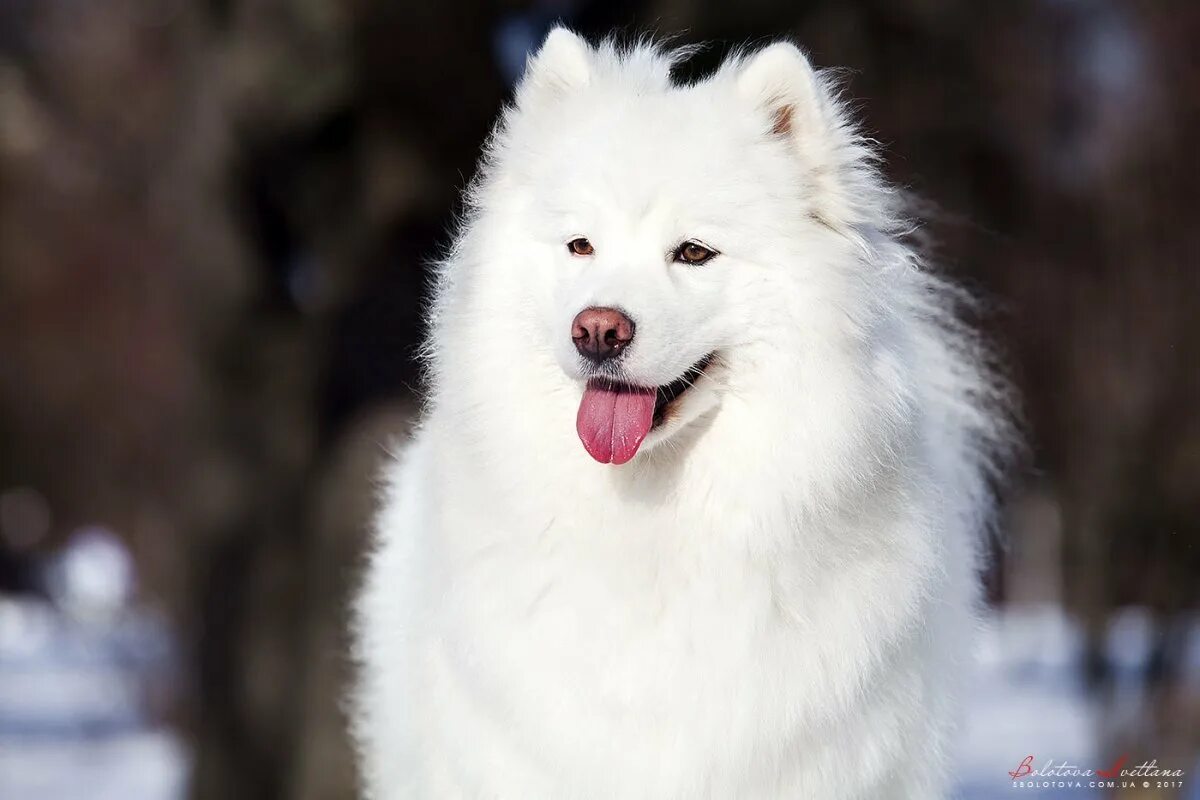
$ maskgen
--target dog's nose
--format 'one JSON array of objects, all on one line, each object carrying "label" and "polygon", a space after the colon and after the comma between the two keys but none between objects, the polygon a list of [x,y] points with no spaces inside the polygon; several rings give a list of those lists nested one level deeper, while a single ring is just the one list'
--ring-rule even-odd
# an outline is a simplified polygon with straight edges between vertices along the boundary
[{"label": "dog's nose", "polygon": [[616,309],[591,307],[582,311],[575,317],[572,327],[572,337],[576,348],[581,355],[590,360],[597,363],[617,356],[629,345],[634,336],[635,324],[629,317]]}]

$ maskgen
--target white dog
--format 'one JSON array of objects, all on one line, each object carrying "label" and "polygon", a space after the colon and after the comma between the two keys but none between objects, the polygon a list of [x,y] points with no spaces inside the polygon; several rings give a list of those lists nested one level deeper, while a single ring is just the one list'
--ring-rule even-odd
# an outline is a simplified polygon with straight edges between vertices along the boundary
[{"label": "white dog", "polygon": [[428,346],[433,388],[418,435],[392,470],[358,617],[359,682],[354,720],[371,798],[938,798],[944,794],[955,697],[974,623],[978,542],[990,509],[987,472],[1004,439],[998,391],[969,332],[954,318],[952,292],[930,276],[902,238],[906,223],[842,105],[796,47],[782,42],[730,60],[705,81],[677,86],[669,73],[682,51],[588,43],[558,28],[535,55],[488,145],[457,244],[441,269]]}]

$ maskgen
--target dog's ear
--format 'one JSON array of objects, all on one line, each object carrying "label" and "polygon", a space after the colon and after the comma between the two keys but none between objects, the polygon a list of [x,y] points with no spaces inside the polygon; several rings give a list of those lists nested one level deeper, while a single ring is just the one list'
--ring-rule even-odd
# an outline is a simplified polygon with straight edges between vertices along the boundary
[{"label": "dog's ear", "polygon": [[835,230],[847,231],[866,219],[880,217],[890,202],[871,169],[871,153],[847,119],[843,108],[799,49],[790,43],[782,42],[770,45],[745,59],[735,73],[737,91],[763,113],[764,134],[785,141],[801,167],[806,181],[805,186],[814,217]]},{"label": "dog's ear", "polygon": [[563,27],[555,27],[549,33],[539,50],[528,58],[524,74],[516,91],[517,104],[523,106],[541,100],[560,96],[574,89],[586,86],[590,77],[590,48],[580,36]]},{"label": "dog's ear", "polygon": [[737,86],[739,91],[768,114],[773,134],[781,137],[802,138],[818,136],[828,131],[829,123],[826,98],[815,73],[804,53],[792,43],[777,42],[751,55],[741,66],[737,75]]}]

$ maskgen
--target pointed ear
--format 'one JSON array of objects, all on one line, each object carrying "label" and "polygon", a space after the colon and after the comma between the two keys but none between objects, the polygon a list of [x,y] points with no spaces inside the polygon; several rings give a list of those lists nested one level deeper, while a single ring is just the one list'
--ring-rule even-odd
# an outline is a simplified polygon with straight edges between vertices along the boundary
[{"label": "pointed ear", "polygon": [[827,115],[823,93],[814,71],[805,55],[795,46],[787,42],[777,42],[750,56],[741,66],[737,75],[738,91],[768,113],[772,123],[771,133],[783,137],[813,135],[828,129]]},{"label": "pointed ear", "polygon": [[805,175],[807,196],[812,216],[834,230],[845,230],[868,218],[887,202],[867,163],[871,153],[856,140],[855,128],[846,119],[837,101],[826,89],[802,52],[791,43],[775,43],[752,55],[742,63],[736,74],[737,91],[765,112],[769,134],[786,142]]},{"label": "pointed ear", "polygon": [[518,105],[524,106],[539,100],[560,96],[573,89],[586,86],[590,78],[590,48],[580,36],[563,27],[555,27],[549,33],[539,50],[528,59],[525,70],[516,93]]}]

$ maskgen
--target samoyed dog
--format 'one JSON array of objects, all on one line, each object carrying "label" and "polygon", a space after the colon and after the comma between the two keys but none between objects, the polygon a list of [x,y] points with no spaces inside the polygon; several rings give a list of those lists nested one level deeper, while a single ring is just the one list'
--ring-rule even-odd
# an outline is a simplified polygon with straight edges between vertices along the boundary
[{"label": "samoyed dog", "polygon": [[1004,444],[997,388],[974,337],[955,317],[956,293],[929,274],[904,238],[911,226],[830,83],[788,42],[736,55],[706,79],[681,85],[670,72],[686,52],[649,45],[591,44],[557,28],[536,53],[487,145],[458,240],[440,270],[427,347],[432,390],[417,434],[388,473],[376,544],[357,609],[357,656],[361,665],[353,712],[368,797],[399,798],[939,798],[947,792],[957,684],[965,672],[977,601],[978,544],[989,514],[989,466]]}]

